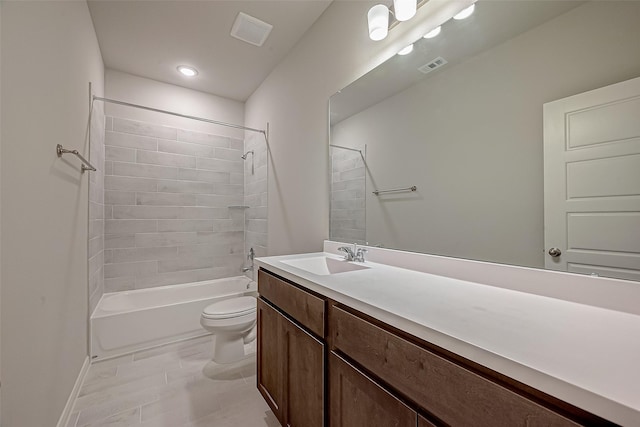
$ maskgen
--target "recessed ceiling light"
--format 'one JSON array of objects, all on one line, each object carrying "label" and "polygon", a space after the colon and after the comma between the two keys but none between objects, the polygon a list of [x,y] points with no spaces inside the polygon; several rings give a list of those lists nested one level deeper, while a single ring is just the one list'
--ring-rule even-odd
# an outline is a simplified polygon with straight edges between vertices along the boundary
[{"label": "recessed ceiling light", "polygon": [[453,18],[457,20],[462,20],[467,18],[473,14],[475,8],[475,4],[472,4],[472,5],[458,13]]},{"label": "recessed ceiling light", "polygon": [[183,65],[177,67],[177,70],[183,75],[188,77],[192,77],[197,76],[198,72],[195,68]]},{"label": "recessed ceiling light", "polygon": [[428,39],[433,38],[440,34],[441,30],[441,26],[438,26],[423,36],[423,38]]},{"label": "recessed ceiling light", "polygon": [[406,55],[412,52],[414,48],[414,46],[415,45],[411,44],[402,49],[398,52],[398,55],[402,55],[400,56]]}]

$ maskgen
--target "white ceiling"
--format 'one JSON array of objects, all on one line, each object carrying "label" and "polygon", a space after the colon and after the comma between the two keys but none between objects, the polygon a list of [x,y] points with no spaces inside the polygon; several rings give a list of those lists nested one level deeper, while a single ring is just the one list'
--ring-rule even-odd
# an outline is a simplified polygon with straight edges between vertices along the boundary
[{"label": "white ceiling", "polygon": [[[89,0],[89,6],[106,68],[113,69],[156,80],[186,87],[241,101],[245,101],[283,58],[330,4],[332,0],[245,1],[241,0],[223,1],[214,0],[202,1],[153,1]],[[274,26],[273,30],[262,47],[257,47],[231,37],[229,33],[239,12],[244,12]],[[196,78],[183,77],[176,70],[177,65],[191,65],[200,72]]]}]

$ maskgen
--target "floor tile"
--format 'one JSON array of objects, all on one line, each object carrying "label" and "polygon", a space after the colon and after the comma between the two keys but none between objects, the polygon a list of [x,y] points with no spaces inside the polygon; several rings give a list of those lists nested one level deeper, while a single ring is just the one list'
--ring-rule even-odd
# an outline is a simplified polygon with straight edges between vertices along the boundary
[{"label": "floor tile", "polygon": [[278,421],[256,389],[255,343],[244,347],[245,351],[253,353],[249,358],[232,364],[219,365],[211,360],[213,353],[213,336],[206,336],[138,352],[134,354],[94,363],[90,368],[75,405],[68,427],[129,426],[160,427],[279,427]]}]

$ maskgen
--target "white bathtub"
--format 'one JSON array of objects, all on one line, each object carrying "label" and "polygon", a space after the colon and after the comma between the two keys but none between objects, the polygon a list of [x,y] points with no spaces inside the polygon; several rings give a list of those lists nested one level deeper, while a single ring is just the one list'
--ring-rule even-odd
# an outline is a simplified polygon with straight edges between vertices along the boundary
[{"label": "white bathtub", "polygon": [[256,295],[257,289],[256,283],[244,276],[229,278],[105,294],[101,299],[91,317],[91,353],[93,359],[102,359],[124,354],[180,340],[209,334],[200,326],[200,316],[204,307],[214,302],[242,295]]}]

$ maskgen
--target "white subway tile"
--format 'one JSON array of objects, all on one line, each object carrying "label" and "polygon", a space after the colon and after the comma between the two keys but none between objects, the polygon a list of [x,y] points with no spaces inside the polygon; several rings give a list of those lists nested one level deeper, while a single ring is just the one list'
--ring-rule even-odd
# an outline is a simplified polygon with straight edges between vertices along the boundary
[{"label": "white subway tile", "polygon": [[243,185],[237,185],[214,183],[213,185],[213,189],[211,193],[217,195],[235,195],[242,196],[244,191]]},{"label": "white subway tile", "polygon": [[228,148],[230,144],[230,138],[222,136],[214,135],[198,132],[187,130],[178,129],[178,141],[194,143],[206,145],[214,147],[221,147]]},{"label": "white subway tile", "polygon": [[121,277],[119,278],[105,278],[104,283],[104,292],[106,293],[123,291],[135,289],[135,277]]},{"label": "white subway tile", "polygon": [[197,232],[198,242],[200,244],[231,244],[242,240],[244,236],[242,231],[232,231],[228,232]]},{"label": "white subway tile", "polygon": [[137,233],[135,236],[136,247],[152,247],[175,246],[179,246],[197,243],[198,239],[196,232],[164,232],[160,233]]},{"label": "white subway tile", "polygon": [[181,232],[196,231],[212,231],[214,222],[223,221],[228,221],[226,220],[158,220],[158,232],[176,232],[183,231]]},{"label": "white subway tile", "polygon": [[166,206],[194,206],[198,205],[196,202],[196,196],[192,194],[172,193],[164,193],[158,192],[148,193],[140,192],[136,194],[136,205],[143,205]]},{"label": "white subway tile", "polygon": [[105,234],[125,234],[147,232],[153,232],[157,231],[157,220],[124,219],[112,219],[105,221]]},{"label": "white subway tile", "polygon": [[238,161],[232,161],[215,159],[203,158],[197,158],[197,168],[202,169],[215,171],[222,172],[231,172],[242,173],[244,168],[242,160]]},{"label": "white subway tile", "polygon": [[133,149],[141,149],[154,151],[157,150],[157,140],[153,138],[128,134],[127,133],[111,132],[105,132],[105,146],[115,146]]},{"label": "white subway tile", "polygon": [[136,150],[131,148],[126,148],[114,146],[105,146],[105,159],[108,160],[126,162],[135,162]]},{"label": "white subway tile", "polygon": [[227,207],[231,205],[242,205],[243,201],[243,197],[242,194],[235,195],[231,196],[223,195],[208,195],[203,194],[195,196],[197,197],[196,204],[199,206],[222,207]]},{"label": "white subway tile", "polygon": [[114,118],[113,123],[113,127],[114,131],[138,135],[160,138],[168,140],[175,140],[177,135],[177,130],[174,128],[142,122],[118,118]]},{"label": "white subway tile", "polygon": [[184,142],[162,140],[158,140],[158,151],[163,152],[195,156],[200,157],[213,157],[214,151],[214,147],[200,144],[195,144]]},{"label": "white subway tile", "polygon": [[234,138],[230,138],[229,141],[229,148],[236,150],[244,150],[244,140]]},{"label": "white subway tile", "polygon": [[179,207],[157,206],[113,206],[113,215],[115,219],[223,219],[229,217],[229,210],[225,208],[195,207]]},{"label": "white subway tile", "polygon": [[[218,159],[234,161],[242,160],[241,157],[244,153],[240,150],[221,148],[215,148],[214,153],[212,157]],[[250,163],[252,160],[249,156],[246,161]]]},{"label": "white subway tile", "polygon": [[139,164],[114,162],[113,167],[113,174],[117,176],[138,177],[154,178],[177,179],[177,168],[173,167],[162,166],[143,164]]},{"label": "white subway tile", "polygon": [[115,191],[109,190],[105,192],[104,200],[105,204],[116,205],[132,205],[136,204],[136,192]]},{"label": "white subway tile", "polygon": [[140,262],[134,262],[111,264],[105,264],[104,269],[105,279],[111,278],[136,276],[141,276],[158,272],[158,261],[142,261]]},{"label": "white subway tile", "polygon": [[231,184],[244,185],[244,173],[230,173],[230,178],[229,183]]},{"label": "white subway tile", "polygon": [[105,249],[122,248],[128,248],[135,247],[135,234],[105,234]]},{"label": "white subway tile", "polygon": [[141,248],[131,248],[113,249],[112,259],[112,263],[119,263],[135,261],[144,261],[163,260],[175,258],[178,253],[178,249],[175,247],[143,247]]},{"label": "white subway tile", "polygon": [[137,178],[127,177],[105,176],[105,189],[108,190],[135,191],[144,191],[148,192],[157,190],[157,181],[153,179]]},{"label": "white subway tile", "polygon": [[185,168],[196,168],[196,159],[195,157],[176,154],[164,153],[151,151],[137,150],[136,162],[140,164],[149,164],[180,167]]},{"label": "white subway tile", "polygon": [[158,180],[158,191],[166,193],[179,193],[202,194],[212,193],[213,189],[213,185],[211,183],[195,181],[187,181],[165,180]]}]

